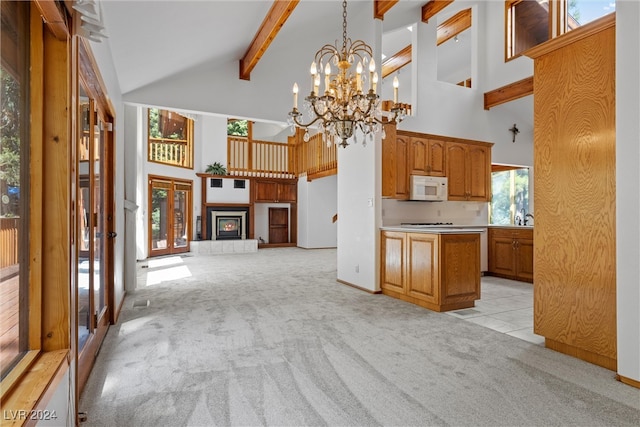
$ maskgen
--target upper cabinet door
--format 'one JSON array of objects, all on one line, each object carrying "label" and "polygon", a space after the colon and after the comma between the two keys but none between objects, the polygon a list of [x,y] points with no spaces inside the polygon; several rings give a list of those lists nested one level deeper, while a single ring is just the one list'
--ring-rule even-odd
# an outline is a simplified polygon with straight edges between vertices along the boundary
[{"label": "upper cabinet door", "polygon": [[444,141],[436,140],[428,140],[427,148],[428,170],[428,175],[433,176],[446,176],[446,144]]},{"label": "upper cabinet door", "polygon": [[428,140],[419,138],[412,137],[410,140],[409,163],[408,169],[410,175],[429,175],[428,158]]},{"label": "upper cabinet door", "polygon": [[448,200],[467,200],[468,193],[467,186],[467,145],[459,143],[448,143],[446,153],[447,161],[448,193]]},{"label": "upper cabinet door", "polygon": [[490,180],[490,171],[491,167],[490,152],[487,147],[470,145],[468,148],[468,162],[469,196],[468,200],[479,201],[489,201],[490,197],[490,190],[489,186]]},{"label": "upper cabinet door", "polygon": [[410,145],[408,164],[408,170],[410,175],[445,176],[446,171],[445,156],[445,141],[412,137]]}]

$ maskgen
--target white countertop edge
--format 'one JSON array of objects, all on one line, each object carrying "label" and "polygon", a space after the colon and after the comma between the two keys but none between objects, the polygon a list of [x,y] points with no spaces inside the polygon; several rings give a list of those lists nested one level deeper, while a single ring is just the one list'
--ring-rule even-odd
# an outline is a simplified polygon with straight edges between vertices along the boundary
[{"label": "white countertop edge", "polygon": [[385,231],[405,232],[429,234],[474,234],[486,232],[486,228],[477,227],[469,228],[469,226],[465,227],[455,227],[451,226],[447,227],[427,227],[393,226],[384,226],[379,229]]}]

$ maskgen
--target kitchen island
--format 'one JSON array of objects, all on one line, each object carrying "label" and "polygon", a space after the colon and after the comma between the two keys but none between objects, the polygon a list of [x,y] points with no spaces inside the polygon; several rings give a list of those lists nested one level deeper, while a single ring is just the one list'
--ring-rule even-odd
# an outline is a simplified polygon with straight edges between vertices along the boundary
[{"label": "kitchen island", "polygon": [[380,262],[380,286],[383,294],[422,306],[431,310],[440,312],[473,307],[476,300],[480,298],[480,234],[484,232],[484,228],[459,228],[455,227],[425,228],[407,226],[381,227]]}]

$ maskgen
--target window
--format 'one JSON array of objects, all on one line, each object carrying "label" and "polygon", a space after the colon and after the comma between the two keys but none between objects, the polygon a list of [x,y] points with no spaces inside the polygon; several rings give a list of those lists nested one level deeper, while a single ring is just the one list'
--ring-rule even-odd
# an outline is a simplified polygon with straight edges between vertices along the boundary
[{"label": "window", "polygon": [[186,117],[178,113],[167,110],[153,108],[149,108],[148,113],[148,161],[192,169],[193,167],[193,120]]},{"label": "window", "polygon": [[250,126],[248,120],[228,119],[227,130],[227,136],[236,136],[249,137],[249,128]]},{"label": "window", "polygon": [[508,60],[519,56],[528,49],[567,32],[586,24],[615,11],[615,0],[505,0],[505,50],[505,58]]},{"label": "window", "polygon": [[29,2],[2,2],[1,14],[2,30],[2,60],[0,68],[1,85],[0,100],[0,190],[1,196],[0,213],[0,299],[3,303],[2,314],[0,320],[0,363],[2,379],[28,351],[29,325],[28,265],[29,253],[28,241],[29,183],[29,118],[28,99],[29,77]]},{"label": "window", "polygon": [[544,42],[548,40],[550,36],[549,26],[550,22],[549,0],[509,0],[504,3],[506,3],[506,25],[507,29],[506,44],[506,58],[509,59],[519,56],[528,49]]},{"label": "window", "polygon": [[500,225],[522,225],[526,214],[529,213],[529,169],[497,165],[493,165],[492,170],[492,197],[490,205],[490,223]]}]

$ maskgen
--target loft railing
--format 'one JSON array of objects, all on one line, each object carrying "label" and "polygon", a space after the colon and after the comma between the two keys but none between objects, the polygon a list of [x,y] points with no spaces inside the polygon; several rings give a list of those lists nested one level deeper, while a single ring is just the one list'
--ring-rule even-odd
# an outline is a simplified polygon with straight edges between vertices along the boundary
[{"label": "loft railing", "polygon": [[287,144],[266,141],[252,140],[246,137],[234,136],[228,136],[227,155],[227,171],[229,175],[270,177],[289,178],[295,178],[295,173],[290,163],[293,158],[293,147]]},{"label": "loft railing", "polygon": [[162,163],[170,165],[188,168],[192,167],[192,158],[189,141],[157,138],[149,138],[148,146],[149,154],[149,161],[154,162]]},{"label": "loft railing", "polygon": [[337,146],[334,144],[327,145],[322,139],[322,135],[318,134],[311,136],[307,142],[301,137],[302,131],[290,138],[290,145],[295,141],[296,153],[296,176],[306,176],[308,180],[337,173]]},{"label": "loft railing", "polygon": [[306,175],[309,180],[319,177],[337,173],[337,160],[336,147],[333,143],[329,148],[322,140],[321,135],[314,135],[306,143],[303,138],[303,133],[299,131],[294,136],[290,137],[287,144],[266,141],[252,140],[246,137],[228,136],[227,155],[227,170],[229,175],[292,178]]},{"label": "loft railing", "polygon": [[12,266],[18,264],[18,228],[19,218],[0,218],[0,269]]}]

